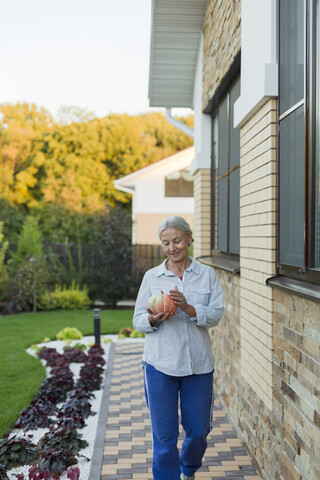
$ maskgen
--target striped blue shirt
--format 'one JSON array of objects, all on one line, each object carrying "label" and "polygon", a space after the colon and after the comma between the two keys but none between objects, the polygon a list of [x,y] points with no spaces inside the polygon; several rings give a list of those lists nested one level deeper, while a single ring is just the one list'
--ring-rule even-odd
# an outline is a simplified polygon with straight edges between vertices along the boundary
[{"label": "striped blue shirt", "polygon": [[[191,264],[185,271],[182,279],[166,268],[166,260],[160,265],[146,272],[140,287],[136,302],[133,320],[133,325],[135,329],[146,334],[143,360],[153,366],[159,371],[169,375],[180,376],[208,373],[214,369],[214,361],[208,328],[217,325],[224,312],[223,301],[223,291],[213,269],[208,266],[200,264],[190,257]],[[172,290],[177,284],[179,291],[183,293],[187,302],[195,308],[196,316],[191,318],[179,308],[173,316],[167,321],[160,323],[155,328],[150,325],[146,309],[150,296],[162,292],[167,293]]]}]

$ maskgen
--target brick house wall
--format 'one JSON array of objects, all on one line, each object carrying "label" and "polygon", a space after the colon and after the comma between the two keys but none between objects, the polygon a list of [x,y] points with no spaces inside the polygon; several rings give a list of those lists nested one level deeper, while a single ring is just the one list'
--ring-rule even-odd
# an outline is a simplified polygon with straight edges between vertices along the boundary
[{"label": "brick house wall", "polygon": [[195,242],[194,241],[193,254],[194,258],[204,255],[210,255],[211,251],[211,169],[199,169],[196,173],[194,179],[194,197],[195,201],[194,222],[194,226],[193,235]]},{"label": "brick house wall", "polygon": [[240,254],[241,288],[240,306],[241,314],[241,374],[264,402],[272,409],[272,377],[273,337],[272,328],[273,300],[272,289],[265,284],[266,279],[276,274],[276,196],[277,181],[276,170],[277,122],[276,115],[276,100],[270,100],[242,127],[240,135]]},{"label": "brick house wall", "polygon": [[210,329],[215,360],[215,394],[221,398],[224,404],[232,414],[232,418],[237,418],[239,411],[238,391],[239,387],[238,379],[240,375],[240,308],[240,276],[232,274],[222,269],[215,268],[215,272],[219,280],[224,292],[225,312],[217,327]]},{"label": "brick house wall", "polygon": [[209,0],[203,27],[203,110],[211,99],[228,71],[236,56],[240,49],[241,37],[240,39],[241,29],[241,0]]},{"label": "brick house wall", "polygon": [[[320,475],[320,305],[266,284],[266,279],[277,274],[277,197],[278,139],[277,99],[270,99],[240,129],[240,275],[234,275],[221,268],[214,268],[225,293],[225,314],[219,325],[211,330],[212,346],[216,361],[215,372],[215,391],[223,403],[238,433],[257,462],[264,480],[317,480]],[[203,110],[207,107],[219,88],[240,50],[241,1],[229,1],[209,0],[203,28],[203,73],[202,92]],[[211,173],[207,170],[198,174],[198,186],[195,190],[195,256],[210,255],[208,243],[204,238],[210,239],[208,207],[211,203],[211,189],[207,182]],[[205,215],[200,221],[203,206]]]},{"label": "brick house wall", "polygon": [[274,376],[274,409],[273,413],[278,463],[284,478],[316,480],[320,478],[320,332],[320,305],[310,301],[287,293],[278,289],[274,289]]}]

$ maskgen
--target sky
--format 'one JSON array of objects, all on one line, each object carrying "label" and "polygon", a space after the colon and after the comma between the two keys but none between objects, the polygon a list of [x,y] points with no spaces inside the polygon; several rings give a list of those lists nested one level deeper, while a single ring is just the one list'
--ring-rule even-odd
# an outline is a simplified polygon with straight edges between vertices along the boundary
[{"label": "sky", "polygon": [[23,101],[44,107],[55,117],[61,105],[76,106],[85,109],[100,117],[113,113],[126,113],[133,115],[152,110],[148,108],[148,86],[151,25],[151,0],[0,0],[0,42],[1,46],[0,77],[0,103]]}]

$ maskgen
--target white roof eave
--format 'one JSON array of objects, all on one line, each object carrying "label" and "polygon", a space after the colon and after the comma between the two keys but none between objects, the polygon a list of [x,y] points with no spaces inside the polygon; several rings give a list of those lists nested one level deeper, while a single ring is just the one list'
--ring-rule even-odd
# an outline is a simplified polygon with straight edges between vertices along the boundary
[{"label": "white roof eave", "polygon": [[153,107],[180,108],[193,108],[193,95],[195,74],[202,29],[208,0],[152,0],[152,16],[149,83],[149,104]]},{"label": "white roof eave", "polygon": [[136,178],[145,173],[151,170],[158,168],[168,163],[168,164],[184,157],[190,157],[190,164],[194,157],[194,146],[191,146],[172,155],[140,169],[118,179],[114,180],[114,184],[117,189],[121,186],[128,188],[125,184],[130,183],[134,184]]}]

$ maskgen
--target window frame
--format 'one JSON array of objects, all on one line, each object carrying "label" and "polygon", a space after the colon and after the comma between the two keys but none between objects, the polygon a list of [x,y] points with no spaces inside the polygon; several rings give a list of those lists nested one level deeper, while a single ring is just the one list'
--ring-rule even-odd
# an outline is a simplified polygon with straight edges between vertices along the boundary
[{"label": "window frame", "polygon": [[[227,102],[227,117],[228,127],[230,127],[230,99],[231,91],[238,81],[240,81],[240,68],[235,72],[231,71],[230,77],[223,86],[223,90],[219,94],[218,100],[215,104],[215,108],[211,110],[211,175],[211,251],[214,255],[218,254],[227,258],[238,260],[240,259],[240,227],[239,230],[239,253],[230,252],[230,174],[240,168],[240,154],[239,157],[239,164],[230,168],[230,128],[228,128],[227,139],[227,164],[227,172],[220,177],[220,179],[226,177],[228,178],[227,189],[227,252],[218,249],[218,237],[216,237],[216,228],[218,224],[215,223],[215,219],[219,216],[218,206],[220,202],[215,203],[216,189],[216,175],[214,166],[215,162],[214,134],[215,122],[215,118],[218,113],[219,108],[226,98]],[[239,153],[240,151],[240,143],[239,145]]]},{"label": "window frame", "polygon": [[[280,115],[280,103],[278,100],[278,138],[280,129],[280,121],[302,105],[304,105],[304,192],[304,266],[294,266],[285,264],[280,262],[280,250],[279,246],[280,240],[279,234],[280,228],[280,224],[278,224],[278,246],[277,250],[278,254],[277,263],[278,271],[281,275],[298,280],[320,285],[320,267],[315,269],[315,237],[316,187],[316,103],[317,99],[316,84],[317,60],[317,1],[320,9],[319,0],[304,0],[304,15],[305,27],[304,50],[304,99],[284,112]],[[280,2],[278,2],[278,32],[280,38]],[[280,195],[278,195],[278,212],[280,212]],[[279,141],[278,161],[279,163],[280,152],[281,146]],[[279,96],[280,94],[280,73],[279,75]],[[279,172],[279,178],[278,185],[280,185],[280,180],[281,172]],[[280,56],[280,40],[278,47]]]}]

